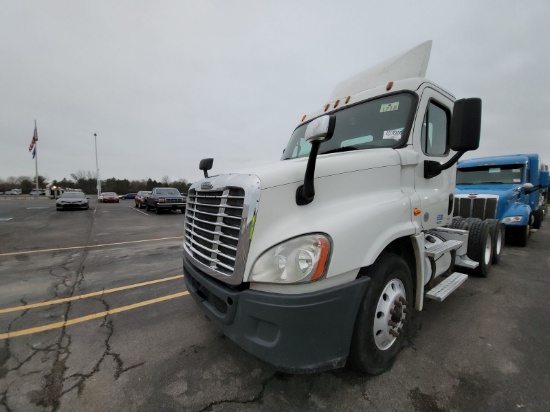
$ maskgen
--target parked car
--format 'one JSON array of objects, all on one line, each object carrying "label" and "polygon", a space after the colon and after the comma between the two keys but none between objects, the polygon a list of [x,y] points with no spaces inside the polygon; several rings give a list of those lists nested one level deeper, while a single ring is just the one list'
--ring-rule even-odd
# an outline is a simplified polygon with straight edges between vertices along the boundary
[{"label": "parked car", "polygon": [[179,210],[183,213],[185,213],[186,203],[186,197],[182,196],[180,192],[176,188],[161,187],[157,188],[153,188],[151,193],[146,200],[146,210],[148,211],[154,209],[157,214],[161,213],[162,210]]},{"label": "parked car", "polygon": [[136,195],[134,199],[135,201],[135,207],[140,209],[146,207],[146,201],[147,197],[151,195],[151,191],[139,191]]},{"label": "parked car", "polygon": [[22,193],[21,189],[13,189],[8,191],[4,194],[9,195],[21,195]]},{"label": "parked car", "polygon": [[115,203],[113,202],[119,203],[119,199],[118,195],[114,192],[103,192],[105,193],[101,193],[99,200],[100,202],[107,203]]},{"label": "parked car", "polygon": [[134,199],[136,195],[136,193],[126,193],[128,194],[121,195],[120,194],[119,199],[123,199],[121,200],[128,199]]},{"label": "parked car", "polygon": [[45,190],[43,189],[33,189],[35,190],[31,190],[29,194],[34,196],[35,195],[42,196],[44,195],[45,197]]},{"label": "parked car", "polygon": [[57,211],[65,210],[70,209],[89,209],[89,198],[82,192],[64,192],[56,201],[56,207]]}]

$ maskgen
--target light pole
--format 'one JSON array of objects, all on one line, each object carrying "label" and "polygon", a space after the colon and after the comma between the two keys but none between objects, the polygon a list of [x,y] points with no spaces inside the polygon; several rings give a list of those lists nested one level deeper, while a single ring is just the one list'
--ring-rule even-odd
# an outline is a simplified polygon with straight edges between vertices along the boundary
[{"label": "light pole", "polygon": [[97,135],[98,134],[94,133],[95,147],[96,168],[97,186],[97,194],[98,200],[99,200],[101,193],[101,183],[99,173],[98,163],[97,148]]}]

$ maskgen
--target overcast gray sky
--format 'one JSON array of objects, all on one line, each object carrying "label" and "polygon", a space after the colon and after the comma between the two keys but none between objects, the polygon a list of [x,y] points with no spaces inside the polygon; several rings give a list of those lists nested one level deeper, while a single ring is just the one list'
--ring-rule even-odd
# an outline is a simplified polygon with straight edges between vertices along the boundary
[{"label": "overcast gray sky", "polygon": [[480,149],[466,157],[514,153],[538,152],[550,164],[549,118],[550,96],[549,72],[550,4],[549,0],[513,1],[397,1],[385,2],[361,0],[317,1],[277,0],[82,1],[77,0],[0,1],[0,178],[35,174],[35,165],[28,150],[36,119],[38,126],[38,173],[57,181],[78,171],[95,171],[94,132],[97,136],[99,166],[101,178],[154,179],[199,179],[202,175],[197,166],[201,158],[214,157],[214,175],[277,160],[301,116],[326,104],[333,87],[345,78],[427,40],[433,40],[431,59],[426,76],[458,97],[481,97],[483,101],[482,138]]}]

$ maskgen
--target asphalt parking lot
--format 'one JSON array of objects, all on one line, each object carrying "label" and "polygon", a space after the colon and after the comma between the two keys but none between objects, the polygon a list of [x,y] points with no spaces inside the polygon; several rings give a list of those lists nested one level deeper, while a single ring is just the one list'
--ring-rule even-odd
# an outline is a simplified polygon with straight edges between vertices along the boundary
[{"label": "asphalt parking lot", "polygon": [[413,334],[391,370],[377,377],[366,376],[346,368],[310,375],[290,375],[279,373],[237,347],[209,323],[186,292],[182,270],[183,214],[174,213],[157,214],[134,208],[132,199],[115,204],[99,204],[92,200],[88,211],[56,211],[53,199],[0,199],[0,411],[275,411],[334,410],[406,411],[550,411],[550,305],[550,219],[546,219],[541,230],[532,234],[527,248],[506,246],[499,264],[492,267],[489,279],[472,277],[443,303],[428,302],[424,311],[415,315]]}]

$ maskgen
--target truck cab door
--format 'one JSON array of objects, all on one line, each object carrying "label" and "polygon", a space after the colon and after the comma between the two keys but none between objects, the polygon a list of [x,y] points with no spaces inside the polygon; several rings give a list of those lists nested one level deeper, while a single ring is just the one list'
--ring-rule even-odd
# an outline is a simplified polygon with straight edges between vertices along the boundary
[{"label": "truck cab door", "polygon": [[424,161],[435,161],[439,163],[444,163],[450,159],[454,153],[450,150],[449,140],[453,102],[450,98],[439,91],[430,87],[425,87],[421,95],[419,106],[412,133],[413,139],[413,147],[419,155],[419,162],[415,169],[415,190],[419,197],[420,207],[420,212],[419,216],[422,229],[426,230],[439,226],[446,225],[452,217],[456,176],[456,166],[451,167],[433,178],[426,178],[424,174]]}]

